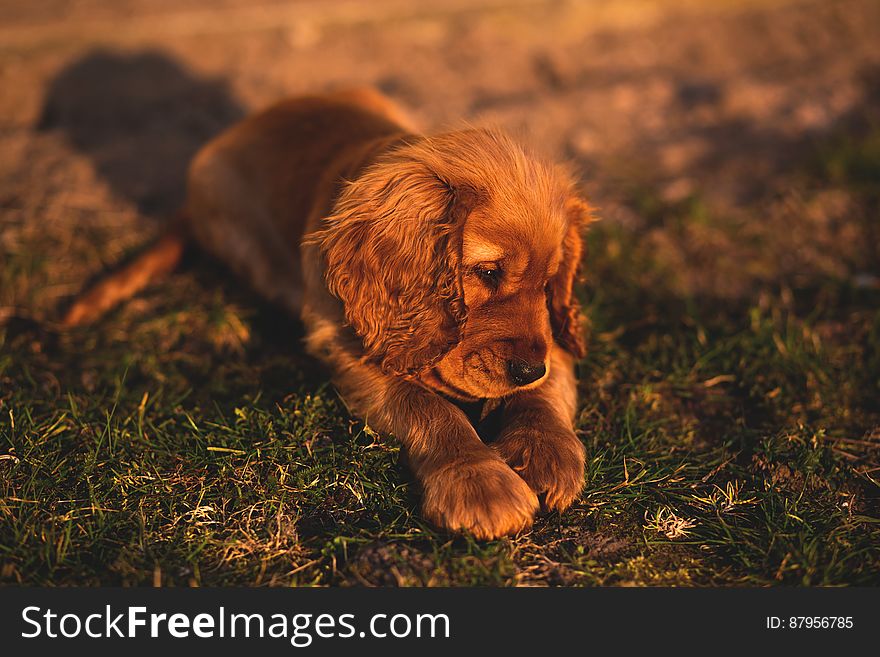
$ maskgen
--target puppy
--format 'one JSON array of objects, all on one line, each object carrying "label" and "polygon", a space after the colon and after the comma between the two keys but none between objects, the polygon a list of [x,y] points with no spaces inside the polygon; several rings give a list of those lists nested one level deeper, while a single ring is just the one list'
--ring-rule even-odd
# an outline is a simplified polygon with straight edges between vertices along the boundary
[{"label": "puppy", "polygon": [[[420,135],[392,102],[372,89],[288,99],[235,125],[205,146],[190,163],[187,202],[162,238],[135,260],[97,284],[71,306],[63,321],[69,326],[87,322],[175,267],[188,241],[221,260],[263,296],[305,322],[307,350],[330,366],[336,387],[351,409],[377,430],[397,437],[422,491],[424,517],[441,527],[486,539],[514,533],[531,525],[541,497],[547,509],[564,510],[583,487],[585,451],[572,429],[577,397],[573,362],[584,354],[580,312],[571,291],[582,253],[580,233],[590,218],[587,204],[575,195],[571,179],[561,170],[533,156],[498,131],[472,129],[431,136]],[[490,445],[482,440],[465,412],[479,402],[495,408],[501,427]]]}]

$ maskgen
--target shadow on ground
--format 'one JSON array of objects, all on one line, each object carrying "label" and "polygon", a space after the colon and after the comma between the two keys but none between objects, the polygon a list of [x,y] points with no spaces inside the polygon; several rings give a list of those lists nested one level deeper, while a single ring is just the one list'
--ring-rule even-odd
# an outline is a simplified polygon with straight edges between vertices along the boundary
[{"label": "shadow on ground", "polygon": [[134,202],[141,213],[148,216],[162,216],[174,211],[183,200],[185,175],[190,159],[207,140],[244,115],[243,108],[233,96],[224,81],[199,78],[166,54],[152,51],[124,54],[98,50],[82,57],[63,69],[49,86],[38,125],[39,130],[61,130],[75,149],[91,157],[97,171],[119,195]]}]

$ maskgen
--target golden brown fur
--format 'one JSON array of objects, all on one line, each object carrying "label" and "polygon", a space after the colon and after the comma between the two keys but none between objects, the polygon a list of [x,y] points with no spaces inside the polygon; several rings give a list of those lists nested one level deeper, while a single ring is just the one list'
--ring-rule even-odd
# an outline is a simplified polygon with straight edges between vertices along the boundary
[{"label": "golden brown fur", "polygon": [[[529,527],[543,495],[545,507],[562,510],[571,504],[583,486],[584,451],[572,428],[576,402],[574,360],[583,354],[580,315],[571,291],[581,256],[580,231],[588,220],[587,205],[576,196],[565,172],[529,154],[504,135],[492,130],[465,130],[433,136],[419,136],[392,102],[370,89],[287,100],[236,125],[204,147],[191,164],[182,222],[141,258],[104,281],[73,305],[65,320],[70,325],[87,321],[169,269],[187,239],[223,261],[259,293],[304,320],[308,350],[332,367],[335,384],[351,409],[375,428],[398,438],[422,490],[424,515],[439,526],[489,539]],[[483,441],[463,410],[465,403],[500,399],[501,430],[492,444]]]}]

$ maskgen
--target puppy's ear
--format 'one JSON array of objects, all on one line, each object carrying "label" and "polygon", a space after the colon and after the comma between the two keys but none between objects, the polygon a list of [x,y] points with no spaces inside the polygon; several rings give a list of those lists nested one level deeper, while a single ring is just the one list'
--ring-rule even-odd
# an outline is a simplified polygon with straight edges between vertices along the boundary
[{"label": "puppy's ear", "polygon": [[578,197],[571,197],[566,203],[565,209],[569,219],[569,223],[562,247],[563,254],[558,272],[550,282],[548,303],[554,338],[559,344],[577,358],[583,357],[586,352],[584,336],[584,319],[580,311],[579,304],[573,292],[574,283],[580,268],[583,251],[581,232],[592,219],[591,210],[587,203]]},{"label": "puppy's ear", "polygon": [[389,373],[412,374],[433,364],[458,342],[466,311],[463,301],[459,268],[463,222],[475,197],[466,189],[458,189],[441,179],[420,162],[405,158],[386,158],[365,171],[344,189],[322,231],[315,236],[325,259],[325,279],[329,290],[343,302],[346,319],[362,339],[367,357]]}]

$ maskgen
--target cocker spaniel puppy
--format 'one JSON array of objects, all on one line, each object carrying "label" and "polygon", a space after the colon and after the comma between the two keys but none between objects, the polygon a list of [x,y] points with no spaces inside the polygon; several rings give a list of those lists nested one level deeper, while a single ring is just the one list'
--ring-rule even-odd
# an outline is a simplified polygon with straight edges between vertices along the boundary
[{"label": "cocker spaniel puppy", "polygon": [[[571,290],[582,254],[580,232],[590,218],[586,204],[575,195],[571,179],[561,170],[533,156],[498,131],[472,129],[431,136],[419,135],[390,100],[369,89],[286,100],[230,128],[203,148],[190,165],[186,205],[162,238],[135,260],[103,280],[72,305],[63,322],[69,326],[86,322],[174,267],[189,241],[221,260],[262,295],[303,320],[307,329],[307,350],[330,366],[337,388],[351,409],[377,430],[396,436],[422,489],[424,515],[436,525],[487,539],[529,527],[542,499],[547,509],[568,508],[583,487],[585,450],[572,429],[577,397],[573,362],[584,353],[579,310]],[[493,409],[501,424],[492,443],[482,440],[466,411],[479,403]]]}]

